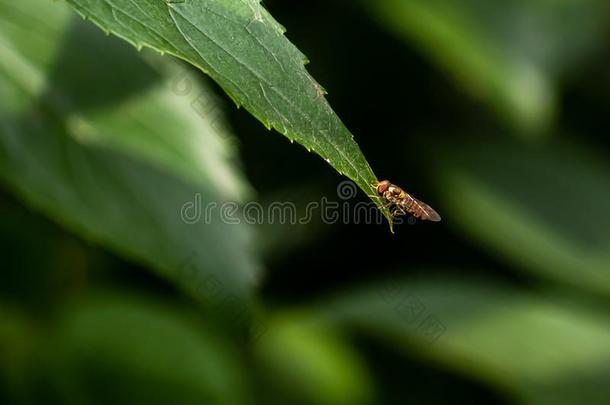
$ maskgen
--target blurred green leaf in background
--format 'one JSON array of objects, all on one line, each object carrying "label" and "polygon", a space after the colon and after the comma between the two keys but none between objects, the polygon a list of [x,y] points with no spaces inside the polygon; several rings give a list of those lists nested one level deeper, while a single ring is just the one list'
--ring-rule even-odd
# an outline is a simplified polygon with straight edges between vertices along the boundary
[{"label": "blurred green leaf in background", "polygon": [[[483,380],[527,403],[551,403],[572,404],[584,399],[589,403],[602,403],[608,394],[607,377],[610,354],[610,324],[607,314],[574,306],[556,299],[538,298],[510,287],[477,279],[437,277],[425,281],[403,280],[388,281],[393,288],[381,284],[337,298],[323,305],[321,309],[326,315],[371,334],[387,339],[393,344],[417,356],[425,356],[457,371]],[[431,315],[447,329],[431,343],[425,329],[416,328]],[[424,308],[413,313],[412,320],[406,317],[400,306],[409,295],[414,295]],[[569,381],[575,373],[579,376],[577,381]],[[398,296],[393,296],[392,290],[398,292]]]},{"label": "blurred green leaf in background", "polygon": [[470,235],[483,245],[499,252],[509,261],[548,279],[567,283],[607,297],[610,292],[610,216],[606,213],[610,203],[610,169],[593,153],[573,144],[550,144],[544,148],[528,148],[509,142],[470,142],[449,146],[451,153],[438,155],[439,190],[452,213],[451,217],[466,235]]},{"label": "blurred green leaf in background", "polygon": [[362,2],[378,18],[382,25],[393,31],[407,42],[415,44],[443,69],[454,76],[458,84],[462,86],[473,96],[490,105],[502,117],[512,123],[517,133],[532,136],[543,134],[553,124],[558,108],[558,82],[568,69],[591,52],[604,38],[604,26],[608,21],[608,4],[599,0],[540,0],[519,0],[510,2],[471,0],[457,2],[450,0],[380,0]]},{"label": "blurred green leaf in background", "polygon": [[[1,171],[8,184],[37,208],[43,210],[66,226],[131,258],[149,263],[152,267],[192,288],[197,280],[183,280],[176,276],[177,268],[204,244],[214,251],[215,255],[195,255],[195,271],[216,274],[227,293],[246,298],[256,278],[256,259],[247,250],[248,232],[244,227],[228,226],[218,223],[189,225],[180,219],[183,203],[203,194],[207,202],[243,199],[247,185],[229,161],[233,152],[227,134],[221,135],[189,106],[189,99],[172,92],[170,84],[173,79],[136,57],[127,45],[105,37],[91,26],[78,21],[64,5],[42,2],[50,11],[45,21],[29,29],[28,22],[42,11],[36,0],[15,4],[3,1],[8,29],[2,40],[15,56],[6,60],[9,74],[5,77],[29,99],[29,109],[5,118],[2,123],[2,150]],[[53,55],[55,64],[49,62],[47,67],[37,59],[36,48],[23,48],[11,41],[21,40],[26,34],[44,46],[50,39],[46,31],[65,33],[64,48]],[[36,92],[28,89],[28,78],[23,76],[18,64],[23,64],[38,77],[47,79]],[[199,94],[205,94],[206,89],[191,79]],[[24,49],[35,56],[17,53]],[[169,131],[177,135],[168,138]]]}]

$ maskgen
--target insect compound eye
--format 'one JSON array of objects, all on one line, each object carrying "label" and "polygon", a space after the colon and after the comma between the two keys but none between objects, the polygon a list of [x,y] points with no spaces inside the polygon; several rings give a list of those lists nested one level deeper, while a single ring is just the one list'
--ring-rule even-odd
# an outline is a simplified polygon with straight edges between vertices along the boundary
[{"label": "insect compound eye", "polygon": [[386,190],[387,191],[390,185],[390,184],[387,180],[383,180],[385,181],[380,182],[377,187],[377,191],[379,194],[383,194]]}]

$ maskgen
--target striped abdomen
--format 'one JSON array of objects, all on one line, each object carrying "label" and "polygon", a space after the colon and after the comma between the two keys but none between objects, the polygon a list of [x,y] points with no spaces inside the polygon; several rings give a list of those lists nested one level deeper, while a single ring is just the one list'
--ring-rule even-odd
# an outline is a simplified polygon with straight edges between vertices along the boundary
[{"label": "striped abdomen", "polygon": [[406,196],[399,201],[398,206],[403,210],[408,212],[417,218],[437,222],[441,219],[438,213],[428,205],[407,194]]},{"label": "striped abdomen", "polygon": [[440,215],[426,203],[420,201],[416,198],[412,197],[407,193],[406,197],[400,200],[400,207],[404,210],[411,214],[416,218],[428,220],[437,222],[441,220]]}]

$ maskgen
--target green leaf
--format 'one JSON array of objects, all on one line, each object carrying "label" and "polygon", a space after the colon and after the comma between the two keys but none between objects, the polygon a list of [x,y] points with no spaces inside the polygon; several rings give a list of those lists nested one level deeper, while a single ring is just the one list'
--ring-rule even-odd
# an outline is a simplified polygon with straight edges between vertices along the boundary
[{"label": "green leaf", "polygon": [[530,0],[501,1],[497,0],[468,0],[457,2],[449,0],[378,0],[361,2],[386,27],[407,41],[416,45],[436,63],[452,75],[456,81],[475,97],[490,104],[500,116],[509,120],[520,130],[514,133],[529,136],[542,134],[551,124],[555,114],[557,99],[556,83],[562,73],[576,61],[587,55],[605,36],[603,28],[607,19],[607,3],[599,0],[534,1]]},{"label": "green leaf", "polygon": [[148,0],[144,1],[122,0],[99,1],[95,0],[67,0],[81,15],[94,22],[106,31],[123,38],[139,48],[146,46],[178,57],[196,66],[215,80],[238,105],[242,105],[260,121],[321,156],[340,173],[350,178],[377,203],[389,219],[389,213],[376,196],[374,185],[376,178],[351,134],[326,102],[324,89],[309,75],[304,66],[307,58],[285,38],[284,30],[256,0],[195,0],[173,1]]},{"label": "green leaf", "polygon": [[540,148],[531,148],[511,142],[465,142],[435,149],[438,180],[436,184],[444,202],[447,221],[457,226],[480,245],[491,250],[519,268],[550,279],[563,282],[605,295],[610,294],[610,218],[607,213],[610,202],[610,168],[592,153],[575,145],[555,144]]},{"label": "green leaf", "polygon": [[183,310],[152,301],[123,295],[89,298],[65,314],[48,346],[53,352],[48,354],[51,366],[46,375],[59,395],[64,397],[60,402],[131,404],[135,403],[164,404],[170,403],[189,404],[211,403],[216,404],[251,404],[248,378],[235,346],[227,341],[225,336],[207,325],[203,327],[192,317],[185,314]]},{"label": "green leaf", "polygon": [[16,2],[1,0],[0,5],[0,119],[21,113],[29,109],[36,98],[46,91],[45,71],[51,68],[59,48],[62,44],[62,39],[69,27],[67,23],[71,18],[67,9],[47,1],[37,2],[36,14],[32,12],[32,1]]},{"label": "green leaf", "polygon": [[[2,61],[11,68],[3,71],[2,80],[13,84],[26,104],[10,99],[5,101],[15,107],[0,111],[0,178],[31,205],[80,235],[103,245],[122,255],[146,264],[208,302],[245,309],[242,305],[248,298],[257,276],[258,265],[250,250],[250,232],[245,225],[233,225],[223,222],[218,214],[208,218],[200,210],[207,206],[239,198],[245,187],[230,162],[234,154],[226,135],[222,137],[189,107],[185,98],[172,93],[166,84],[172,77],[156,72],[140,61],[126,44],[104,38],[103,34],[76,19],[77,25],[60,29],[67,21],[62,13],[49,13],[44,23],[24,30],[0,31],[1,43],[18,45],[15,38],[33,38],[30,47],[5,47],[16,57]],[[41,63],[35,58],[37,46],[44,46],[43,36],[49,31],[71,32],[61,54],[56,51],[54,62]],[[76,79],[79,64],[87,64],[92,52],[104,55],[106,62],[99,61],[85,73],[92,79],[70,87],[70,74]],[[15,13],[25,20],[40,13],[39,0],[20,1]],[[19,66],[25,66],[44,80],[41,87],[29,88]],[[191,207],[199,217],[192,223],[184,218],[184,207]],[[114,78],[121,78],[126,84],[118,88],[108,84]],[[193,84],[198,94],[205,94],[206,89]],[[13,3],[2,1],[1,6],[8,10]],[[103,51],[98,45],[103,38]]]},{"label": "green leaf", "polygon": [[318,322],[305,314],[294,311],[276,315],[266,322],[267,329],[256,344],[256,354],[265,375],[274,389],[273,398],[284,395],[288,397],[280,401],[285,403],[330,404],[334,405],[370,403],[372,396],[372,382],[367,372],[363,361],[353,348],[338,331],[326,324]]},{"label": "green leaf", "polygon": [[352,326],[373,336],[385,339],[414,356],[423,356],[443,366],[488,383],[501,390],[517,396],[518,402],[545,404],[603,403],[610,393],[607,381],[610,358],[610,320],[605,313],[583,308],[558,298],[545,299],[502,285],[475,279],[431,278],[417,282],[406,280],[394,280],[368,287],[324,302],[317,315],[330,321]]},{"label": "green leaf", "polygon": [[[16,112],[19,96],[28,100],[29,105],[44,96],[46,104],[56,113],[65,117],[71,134],[81,142],[108,146],[134,155],[172,172],[192,182],[213,183],[230,199],[242,200],[248,189],[241,175],[234,168],[235,153],[230,136],[224,128],[222,113],[211,91],[185,68],[179,69],[174,63],[160,63],[158,58],[151,58],[156,68],[136,57],[130,47],[108,39],[85,24],[78,24],[72,18],[68,8],[55,4],[44,24],[31,27],[30,17],[37,12],[38,3],[31,1],[16,5],[2,0],[0,4],[3,12],[0,17],[6,19],[0,29],[7,56],[4,63],[5,73],[0,79],[6,81],[9,86],[19,86],[23,91],[3,100],[7,103],[13,102],[16,106],[3,108],[0,114]],[[112,68],[100,67],[99,60],[112,61]],[[30,82],[38,83],[34,88]]]},{"label": "green leaf", "polygon": [[23,312],[4,302],[0,302],[0,360],[0,398],[6,401],[5,396],[9,397],[12,403],[28,403],[26,399],[30,397],[28,391],[27,370],[34,359],[33,352],[35,346],[39,343],[35,329]]}]

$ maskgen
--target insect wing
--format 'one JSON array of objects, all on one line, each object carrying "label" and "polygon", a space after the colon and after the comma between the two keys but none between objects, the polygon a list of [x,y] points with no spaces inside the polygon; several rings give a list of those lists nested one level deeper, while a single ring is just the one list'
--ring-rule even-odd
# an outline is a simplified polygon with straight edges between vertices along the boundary
[{"label": "insect wing", "polygon": [[428,220],[433,222],[437,222],[441,221],[440,215],[431,207],[427,204],[413,197],[412,197],[415,203],[418,207],[419,215],[421,219]]}]

